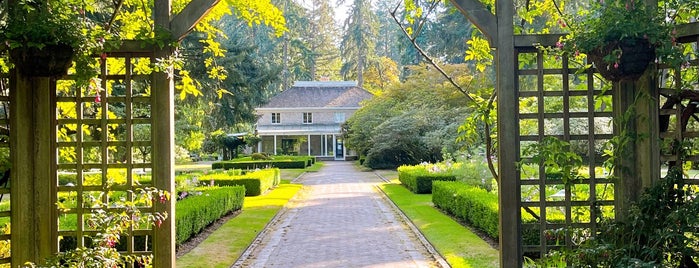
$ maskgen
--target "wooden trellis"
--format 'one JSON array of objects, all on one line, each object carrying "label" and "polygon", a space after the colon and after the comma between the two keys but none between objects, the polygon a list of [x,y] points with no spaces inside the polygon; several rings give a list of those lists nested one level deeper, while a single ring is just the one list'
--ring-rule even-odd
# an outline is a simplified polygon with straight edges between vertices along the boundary
[{"label": "wooden trellis", "polygon": [[[101,61],[99,78],[94,86],[81,89],[74,86],[71,80],[59,80],[54,103],[56,112],[54,120],[57,133],[55,147],[57,168],[53,202],[63,206],[56,206],[53,213],[58,222],[52,231],[54,250],[59,252],[86,245],[86,239],[96,234],[95,230],[86,224],[86,219],[95,209],[92,198],[100,198],[102,202],[107,203],[115,199],[134,200],[134,191],[140,188],[153,186],[149,172],[152,170],[151,153],[152,106],[151,89],[152,73],[136,73],[134,68],[139,62],[147,64],[154,62],[153,53],[143,53],[125,52],[123,53],[109,53],[109,57]],[[130,227],[120,243],[126,254],[152,254],[153,226],[142,226],[138,228]],[[154,207],[141,207],[142,212],[152,211]]]},{"label": "wooden trellis", "polygon": [[[547,60],[546,56],[536,49],[537,45],[553,47],[558,40],[558,35],[514,35],[514,1],[495,1],[495,14],[477,0],[451,0],[453,4],[485,35],[496,54],[498,113],[498,157],[500,222],[500,267],[521,267],[525,255],[538,256],[553,248],[570,247],[574,233],[566,230],[594,233],[596,226],[595,219],[609,215],[611,211],[619,219],[645,188],[661,178],[661,164],[678,159],[675,151],[661,156],[661,139],[685,141],[698,138],[696,128],[683,132],[677,118],[699,104],[685,101],[671,107],[661,107],[659,93],[668,94],[684,85],[693,84],[696,91],[698,81],[683,81],[689,83],[670,83],[671,79],[659,75],[671,73],[678,82],[678,71],[650,73],[635,82],[624,82],[611,85],[611,91],[602,91],[610,87],[591,72],[579,73],[565,57],[555,60]],[[583,149],[579,150],[589,171],[583,178],[567,185],[547,177],[542,166],[536,173],[522,173],[517,164],[528,156],[522,157],[521,148],[549,136],[555,136]],[[616,180],[610,180],[605,173],[594,172],[604,159],[599,152],[600,144],[620,133],[621,129],[647,135],[642,139],[634,140],[616,165],[625,171],[615,170]],[[696,52],[699,33],[699,23],[692,23],[678,26],[678,41],[688,43]],[[662,135],[659,131],[659,115],[668,115],[676,125]],[[623,117],[628,108],[634,106],[637,116],[616,126],[611,123]],[[572,190],[577,187],[588,188],[587,196],[572,196]],[[564,217],[553,219],[546,215],[551,209],[560,209]],[[535,110],[521,110],[520,101],[530,101]],[[552,80],[554,86],[546,88],[544,80]],[[546,192],[557,185],[561,192]],[[698,156],[688,156],[687,160],[698,161]],[[696,68],[698,59],[693,59],[691,68]],[[613,189],[613,197],[608,196],[610,188]],[[556,124],[558,128],[546,128]],[[689,182],[697,185],[697,179]]]},{"label": "wooden trellis", "polygon": [[[570,246],[574,234],[573,230],[596,230],[596,219],[603,217],[602,210],[613,213],[614,199],[614,181],[608,179],[598,168],[605,159],[601,153],[603,143],[613,137],[613,97],[608,85],[590,70],[581,73],[566,57],[558,58],[552,55],[546,55],[532,46],[515,48],[518,62],[517,81],[518,103],[531,103],[531,107],[519,107],[516,117],[519,123],[518,133],[515,137],[519,148],[523,149],[530,144],[540,142],[546,137],[554,137],[569,142],[576,152],[582,156],[584,165],[588,171],[581,179],[576,179],[567,184],[560,178],[554,178],[552,174],[546,174],[544,167],[534,163],[535,170],[520,168],[520,185],[522,214],[522,247],[525,255],[541,256],[551,249]],[[526,162],[528,156],[521,152],[519,161]],[[574,192],[589,192],[584,196],[575,196]]]},{"label": "wooden trellis", "polygon": [[[151,186],[170,192],[174,191],[174,85],[173,76],[164,72],[135,71],[134,65],[138,62],[147,61],[153,65],[155,58],[167,58],[173,54],[170,47],[153,47],[151,42],[125,41],[118,50],[110,51],[100,66],[99,82],[103,91],[97,92],[92,88],[81,90],[72,85],[70,76],[59,79],[44,77],[27,77],[16,71],[0,75],[3,83],[0,104],[10,103],[9,118],[0,114],[0,125],[9,125],[9,139],[0,137],[0,150],[10,149],[11,170],[10,189],[0,188],[0,194],[11,192],[10,209],[0,208],[0,223],[11,221],[11,232],[0,235],[0,244],[11,243],[12,254],[0,255],[0,264],[11,264],[14,268],[28,261],[38,263],[58,252],[89,244],[88,237],[96,231],[85,224],[85,217],[94,212],[90,198],[97,197],[105,201],[115,198],[133,199],[131,191],[140,187]],[[157,228],[150,226],[139,226],[128,230],[121,250],[128,255],[153,254],[154,267],[175,267],[174,199],[163,203],[157,202],[152,206],[142,206],[142,211],[166,212],[170,216]],[[153,19],[156,26],[170,31],[173,41],[180,41],[219,0],[192,0],[179,14],[171,14],[171,0],[154,0],[153,5]],[[151,177],[142,174],[147,169],[151,170]]]}]

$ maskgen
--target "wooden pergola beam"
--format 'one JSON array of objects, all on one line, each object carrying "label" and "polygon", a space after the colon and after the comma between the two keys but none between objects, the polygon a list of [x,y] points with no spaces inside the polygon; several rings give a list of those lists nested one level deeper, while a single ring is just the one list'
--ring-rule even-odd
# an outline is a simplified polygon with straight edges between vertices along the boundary
[{"label": "wooden pergola beam", "polygon": [[498,29],[498,22],[497,18],[487,7],[477,0],[450,0],[450,2],[476,26],[487,38],[490,44],[494,49],[497,45]]},{"label": "wooden pergola beam", "polygon": [[216,6],[221,0],[193,0],[179,13],[173,17],[173,18],[170,22],[170,29],[173,36],[177,41],[181,41],[187,34],[193,30],[194,26]]}]

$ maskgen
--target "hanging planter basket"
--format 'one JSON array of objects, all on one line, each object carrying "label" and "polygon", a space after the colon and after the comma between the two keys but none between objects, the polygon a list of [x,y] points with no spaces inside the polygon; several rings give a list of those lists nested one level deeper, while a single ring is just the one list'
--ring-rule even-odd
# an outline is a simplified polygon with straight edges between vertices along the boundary
[{"label": "hanging planter basket", "polygon": [[[594,65],[597,71],[606,79],[613,82],[624,81],[636,81],[645,72],[650,62],[655,61],[655,47],[649,43],[647,39],[626,39],[610,43],[603,47],[596,49],[588,54],[588,58]],[[615,50],[620,50],[619,58],[614,62],[608,62],[603,59],[608,55],[611,55]]]},{"label": "hanging planter basket", "polygon": [[63,44],[48,45],[41,49],[34,47],[26,47],[16,48],[10,51],[10,55],[14,64],[18,71],[27,76],[34,77],[57,77],[66,75],[68,70],[71,66],[74,54],[74,49],[70,46]]}]

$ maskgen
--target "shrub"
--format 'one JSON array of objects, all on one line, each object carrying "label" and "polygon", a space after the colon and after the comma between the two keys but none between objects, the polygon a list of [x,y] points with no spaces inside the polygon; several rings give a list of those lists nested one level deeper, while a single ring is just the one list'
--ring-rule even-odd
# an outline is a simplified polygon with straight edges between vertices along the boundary
[{"label": "shrub", "polygon": [[275,168],[276,169],[268,169],[249,172],[243,175],[236,175],[224,173],[215,173],[203,175],[198,177],[199,182],[209,184],[212,180],[215,186],[228,186],[239,185],[245,187],[247,196],[255,196],[260,195],[269,189],[279,184],[281,179],[280,170]]},{"label": "shrub", "polygon": [[216,162],[212,164],[212,169],[242,169],[246,170],[263,168],[274,167],[282,169],[302,169],[308,166],[308,160],[299,160],[295,161],[289,160],[263,160],[259,161],[234,161]]},{"label": "shrub", "polygon": [[180,245],[212,223],[228,213],[241,209],[243,204],[245,193],[245,188],[241,186],[228,186],[224,187],[207,187],[197,188],[202,191],[202,195],[195,196],[191,196],[185,199],[177,201],[175,217],[176,225],[176,244]]},{"label": "shrub", "polygon": [[[490,237],[497,240],[499,236],[499,214],[498,197],[496,193],[489,192],[484,189],[459,182],[436,181],[433,185],[432,197],[434,205],[449,214],[468,223],[474,227],[484,232]],[[538,226],[527,225],[522,227],[522,235],[523,245],[538,245],[540,240],[540,232]],[[564,239],[562,233],[556,230],[546,230],[545,233],[548,244],[554,244],[556,239]],[[551,223],[561,223],[565,222],[565,217],[561,214],[547,214],[547,220]],[[522,216],[524,223],[535,223],[538,221],[527,213]],[[533,210],[538,213],[538,208]]]},{"label": "shrub", "polygon": [[262,153],[254,153],[251,155],[251,159],[254,160],[268,160],[269,158],[268,156]]},{"label": "shrub", "polygon": [[402,166],[398,168],[398,177],[400,182],[407,188],[413,192],[418,194],[431,193],[432,191],[432,181],[436,180],[447,181],[453,181],[457,178],[447,169],[438,170],[433,168],[439,165],[418,165],[416,166]]},{"label": "shrub", "polygon": [[469,223],[474,227],[483,231],[492,238],[497,239],[499,235],[498,196],[485,190],[459,182],[436,181],[433,185],[432,193],[435,206],[456,217]]}]

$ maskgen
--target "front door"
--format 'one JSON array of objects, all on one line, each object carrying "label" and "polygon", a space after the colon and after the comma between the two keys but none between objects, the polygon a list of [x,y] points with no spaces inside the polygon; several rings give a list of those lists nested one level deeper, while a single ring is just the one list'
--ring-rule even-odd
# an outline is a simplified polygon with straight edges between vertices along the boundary
[{"label": "front door", "polygon": [[344,151],[343,140],[341,139],[337,139],[336,143],[335,152],[335,160],[344,160]]}]

